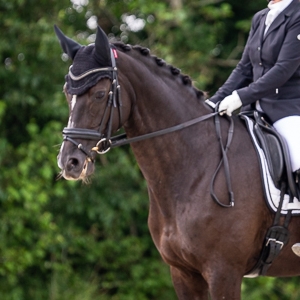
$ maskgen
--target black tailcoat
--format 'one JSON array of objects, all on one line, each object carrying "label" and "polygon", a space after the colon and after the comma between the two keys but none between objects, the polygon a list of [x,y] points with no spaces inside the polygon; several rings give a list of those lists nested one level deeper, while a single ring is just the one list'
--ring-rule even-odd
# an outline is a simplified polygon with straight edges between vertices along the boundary
[{"label": "black tailcoat", "polygon": [[254,15],[250,32],[241,60],[233,71],[228,79],[225,83],[210,100],[215,103],[222,100],[236,89],[244,106],[252,105],[258,100],[260,100],[260,105],[272,122],[276,121],[287,116],[296,115],[300,115],[300,0],[293,0],[291,4],[283,11],[281,12],[273,22],[265,35],[265,21],[269,8],[260,11]]}]

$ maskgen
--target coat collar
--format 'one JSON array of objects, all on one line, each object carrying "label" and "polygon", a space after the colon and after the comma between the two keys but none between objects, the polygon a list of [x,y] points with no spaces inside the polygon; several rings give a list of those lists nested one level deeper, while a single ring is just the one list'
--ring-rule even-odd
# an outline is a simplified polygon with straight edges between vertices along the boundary
[{"label": "coat collar", "polygon": [[264,17],[262,17],[263,22],[264,23],[259,26],[262,27],[263,27],[262,34],[263,40],[274,30],[278,27],[283,23],[285,22],[287,18],[289,18],[296,9],[296,7],[299,3],[299,0],[293,0],[289,6],[287,7],[278,15],[270,26],[270,27],[265,35],[264,34],[264,30],[265,26],[264,24],[266,17],[266,16],[269,11],[269,9],[263,11]]}]

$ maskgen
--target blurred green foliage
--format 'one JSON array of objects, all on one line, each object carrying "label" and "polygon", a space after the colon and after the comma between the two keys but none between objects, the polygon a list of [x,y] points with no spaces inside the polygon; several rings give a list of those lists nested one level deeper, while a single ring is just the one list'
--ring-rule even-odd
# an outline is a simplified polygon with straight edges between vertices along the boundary
[{"label": "blurred green foliage", "polygon": [[[66,34],[83,44],[93,42],[95,24],[101,25],[112,41],[121,40],[126,43],[139,44],[150,48],[152,52],[191,75],[198,87],[212,93],[222,84],[240,56],[246,39],[252,15],[267,4],[264,0],[245,3],[237,0],[167,1],[124,0],[72,1],[0,0],[0,165],[0,300],[7,300],[79,300],[176,299],[168,268],[162,261],[151,240],[147,226],[148,204],[146,184],[128,147],[113,150],[97,162],[97,170],[89,185],[57,179],[58,170],[56,158],[61,140],[61,131],[68,119],[68,110],[62,91],[64,76],[70,63],[62,53],[53,30],[53,25],[58,24]],[[243,299],[300,299],[297,289],[298,278],[286,279],[257,278],[245,280],[243,284]]]}]

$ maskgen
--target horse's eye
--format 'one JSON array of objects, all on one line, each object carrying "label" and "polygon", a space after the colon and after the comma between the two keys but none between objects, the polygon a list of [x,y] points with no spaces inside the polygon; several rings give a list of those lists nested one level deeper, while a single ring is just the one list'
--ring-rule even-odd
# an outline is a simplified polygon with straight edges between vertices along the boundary
[{"label": "horse's eye", "polygon": [[103,91],[99,91],[95,93],[95,100],[100,101],[98,100],[102,100],[105,95],[105,92]]}]

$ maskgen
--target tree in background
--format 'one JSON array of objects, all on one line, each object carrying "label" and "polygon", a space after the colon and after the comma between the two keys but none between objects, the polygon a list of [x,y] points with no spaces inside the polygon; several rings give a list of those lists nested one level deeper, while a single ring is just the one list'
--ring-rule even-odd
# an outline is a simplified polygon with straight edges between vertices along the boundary
[{"label": "tree in background", "polygon": [[[51,1],[21,0],[0,1],[0,162],[0,300],[123,299],[175,299],[168,268],[161,260],[151,240],[147,227],[148,203],[146,185],[135,162],[129,147],[115,149],[98,160],[96,173],[88,186],[78,182],[57,181],[56,156],[62,139],[60,132],[67,122],[68,110],[62,91],[64,76],[71,62],[62,54],[53,30],[53,24],[59,25],[67,35],[84,44],[94,42],[97,23],[103,28],[112,42],[116,40],[148,47],[151,51],[191,76],[200,89],[213,93],[224,81],[239,59],[246,40],[252,15],[267,4],[264,0],[253,1],[246,4],[240,1],[204,0],[200,1],[190,0],[149,1],[139,0],[72,0]],[[244,299],[298,299],[297,278],[285,280],[261,278],[244,281],[243,289]]]}]

